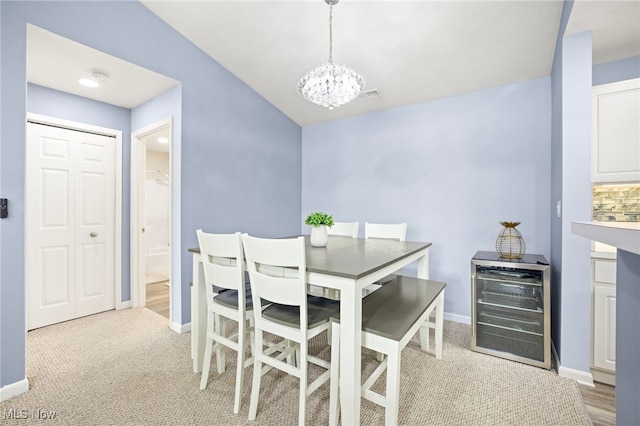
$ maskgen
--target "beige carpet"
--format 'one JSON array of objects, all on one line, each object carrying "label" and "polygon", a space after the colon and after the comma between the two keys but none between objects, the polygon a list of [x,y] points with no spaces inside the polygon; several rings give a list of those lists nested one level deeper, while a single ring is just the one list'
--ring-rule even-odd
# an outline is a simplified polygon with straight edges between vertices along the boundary
[{"label": "beige carpet", "polygon": [[[199,391],[200,374],[193,374],[190,353],[190,334],[179,335],[169,330],[166,319],[144,308],[108,312],[32,331],[27,334],[27,376],[31,385],[28,392],[0,404],[0,425],[43,423],[33,418],[16,420],[6,418],[7,410],[54,410],[57,416],[46,424],[75,425],[297,425],[297,380],[274,370],[264,377],[257,421],[247,422],[252,368],[247,369],[245,394],[240,414],[234,416],[232,408],[235,359],[230,352],[227,357],[227,372],[219,376],[213,372],[206,391]],[[576,382],[558,376],[553,372],[469,351],[470,326],[445,321],[445,341],[442,361],[421,351],[415,339],[403,352],[399,422],[408,425],[591,425]],[[324,385],[307,400],[307,425],[322,425],[328,422],[328,386]],[[362,409],[362,425],[383,424],[384,413],[382,408],[363,400]],[[364,369],[371,371],[376,357],[365,351]],[[314,340],[314,352],[324,344],[324,335]],[[328,356],[328,349],[323,348],[321,356]],[[384,377],[377,385],[383,387]]]}]

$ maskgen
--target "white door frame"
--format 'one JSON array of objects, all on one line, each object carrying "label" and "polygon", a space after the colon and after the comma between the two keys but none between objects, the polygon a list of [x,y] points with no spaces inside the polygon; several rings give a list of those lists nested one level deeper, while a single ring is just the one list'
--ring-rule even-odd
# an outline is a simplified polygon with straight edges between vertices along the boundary
[{"label": "white door frame", "polygon": [[[115,271],[114,277],[115,293],[115,309],[118,310],[130,307],[130,302],[122,302],[122,282],[121,278],[122,264],[122,151],[122,131],[114,129],[106,128],[73,121],[66,120],[55,117],[31,113],[27,113],[27,121],[47,125],[64,128],[72,130],[95,133],[107,136],[114,137],[116,145],[115,150],[115,220],[114,227],[115,237],[114,241],[115,257]],[[27,251],[25,246],[25,277],[30,261],[26,255]],[[27,303],[27,299],[25,299],[25,314],[28,308]],[[25,234],[29,234],[29,230],[25,229]]]},{"label": "white door frame", "polygon": [[[131,299],[133,307],[141,307],[146,305],[146,245],[144,229],[146,219],[145,214],[146,146],[144,138],[160,128],[168,126],[170,135],[169,148],[169,190],[172,195],[173,181],[172,157],[173,133],[173,122],[172,117],[167,117],[132,133],[131,144],[131,230],[130,238],[131,244]],[[170,268],[170,276],[173,276],[173,253],[172,228],[173,196],[170,197],[169,222]],[[169,317],[172,318],[171,295],[170,290],[169,303]],[[170,286],[174,287],[173,279]]]}]

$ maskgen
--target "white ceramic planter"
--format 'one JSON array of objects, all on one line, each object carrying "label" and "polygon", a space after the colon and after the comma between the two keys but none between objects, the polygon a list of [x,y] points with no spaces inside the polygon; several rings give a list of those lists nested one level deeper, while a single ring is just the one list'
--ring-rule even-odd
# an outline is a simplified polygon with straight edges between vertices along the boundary
[{"label": "white ceramic planter", "polygon": [[316,227],[312,227],[310,238],[310,242],[313,247],[326,247],[328,240],[328,235],[327,230],[325,225],[320,225]]}]

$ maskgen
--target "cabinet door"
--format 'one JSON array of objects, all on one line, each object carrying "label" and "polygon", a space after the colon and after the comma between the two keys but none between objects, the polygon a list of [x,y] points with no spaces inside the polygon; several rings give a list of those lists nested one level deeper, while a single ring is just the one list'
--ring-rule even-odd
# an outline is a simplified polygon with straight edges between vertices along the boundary
[{"label": "cabinet door", "polygon": [[593,87],[593,99],[592,103],[593,113],[592,149],[592,182],[617,182],[640,181],[640,79],[636,79]]},{"label": "cabinet door", "polygon": [[593,366],[615,372],[615,365],[616,353],[615,349],[616,343],[616,290],[615,286],[602,285],[596,284],[594,287],[594,320],[593,339]]}]

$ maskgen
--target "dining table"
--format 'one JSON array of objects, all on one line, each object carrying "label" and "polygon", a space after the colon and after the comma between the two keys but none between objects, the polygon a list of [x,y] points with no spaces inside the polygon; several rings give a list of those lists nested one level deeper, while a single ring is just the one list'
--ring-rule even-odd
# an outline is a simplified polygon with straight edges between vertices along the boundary
[{"label": "dining table", "polygon": [[[329,236],[326,247],[312,247],[306,234],[306,274],[309,291],[320,288],[339,296],[340,306],[340,372],[351,372],[340,376],[340,400],[342,423],[346,425],[360,424],[361,372],[361,339],[363,290],[375,285],[389,275],[395,273],[415,262],[417,266],[415,274],[418,278],[429,279],[429,250],[432,244],[428,242],[401,241],[388,239],[367,239],[336,236]],[[191,351],[194,372],[201,372],[202,368],[205,342],[207,309],[204,276],[198,247],[189,250],[193,255],[193,276],[191,306]]]}]

